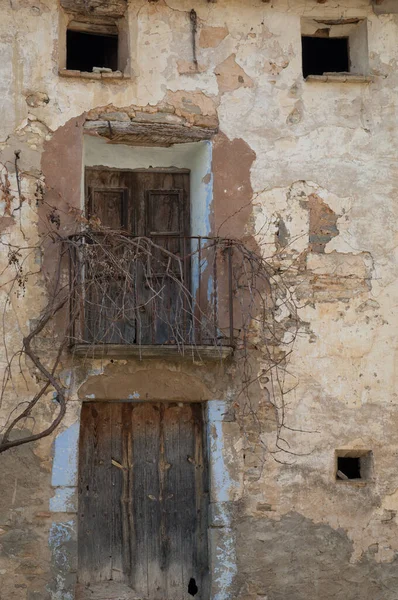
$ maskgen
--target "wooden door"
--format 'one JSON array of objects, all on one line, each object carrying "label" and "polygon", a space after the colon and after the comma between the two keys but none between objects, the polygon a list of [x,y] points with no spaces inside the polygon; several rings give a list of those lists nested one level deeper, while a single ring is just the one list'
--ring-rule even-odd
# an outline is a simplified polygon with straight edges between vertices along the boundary
[{"label": "wooden door", "polygon": [[79,480],[78,571],[80,598],[105,599],[186,600],[193,597],[203,600],[207,599],[207,480],[205,452],[203,442],[202,404],[111,403],[83,403],[81,423]]},{"label": "wooden door", "polygon": [[[153,170],[140,172],[96,169],[86,169],[86,209],[89,217],[96,217],[104,227],[111,229],[123,229],[133,235],[152,239],[150,260],[142,261],[138,268],[137,288],[134,292],[135,310],[129,308],[127,299],[127,310],[122,310],[120,303],[126,300],[125,289],[116,280],[96,286],[102,298],[92,297],[86,330],[99,333],[99,342],[116,343],[160,344],[182,342],[188,329],[190,275],[189,242],[190,224],[189,173],[176,171],[171,172]],[[189,293],[183,294],[181,283]]]}]

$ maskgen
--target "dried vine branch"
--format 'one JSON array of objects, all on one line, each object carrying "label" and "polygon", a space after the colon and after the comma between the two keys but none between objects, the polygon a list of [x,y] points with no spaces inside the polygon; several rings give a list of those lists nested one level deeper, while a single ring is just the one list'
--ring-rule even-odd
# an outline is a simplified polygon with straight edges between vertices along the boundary
[{"label": "dried vine branch", "polygon": [[[6,349],[7,369],[3,380],[1,400],[13,385],[12,370],[24,373],[23,360],[40,385],[38,390],[27,400],[16,402],[0,433],[0,453],[14,447],[46,437],[56,429],[66,412],[67,390],[61,383],[59,369],[67,348],[84,344],[88,358],[93,347],[105,349],[108,344],[143,346],[149,344],[175,345],[179,352],[200,353],[202,345],[220,348],[233,343],[242,383],[234,404],[243,423],[250,420],[261,446],[277,460],[279,454],[294,455],[284,433],[292,429],[287,424],[286,396],[292,390],[287,388],[288,364],[300,326],[292,281],[295,277],[276,255],[266,256],[265,250],[235,239],[168,236],[137,237],[104,228],[96,221],[88,222],[80,216],[77,226],[81,231],[72,235],[60,235],[61,216],[55,207],[48,207],[47,217],[49,228],[46,235],[35,244],[20,245],[2,241],[9,260],[1,275],[5,280],[0,289],[6,295],[5,312],[14,295],[24,294],[28,279],[39,276],[29,268],[29,256],[49,243],[52,255],[57,256],[55,273],[48,292],[48,300],[38,321],[22,339],[20,350],[9,356]],[[26,424],[34,418],[35,410],[49,402],[50,392],[57,399],[57,408],[48,426],[37,432],[34,425],[26,432]],[[264,423],[257,400],[259,386],[275,425],[275,438],[272,449],[263,436]],[[20,181],[14,195],[5,169],[0,179],[0,190],[5,197],[8,214],[12,214],[13,202],[22,207]],[[49,336],[56,320],[57,340],[54,353],[46,357],[36,346],[42,335]]]}]

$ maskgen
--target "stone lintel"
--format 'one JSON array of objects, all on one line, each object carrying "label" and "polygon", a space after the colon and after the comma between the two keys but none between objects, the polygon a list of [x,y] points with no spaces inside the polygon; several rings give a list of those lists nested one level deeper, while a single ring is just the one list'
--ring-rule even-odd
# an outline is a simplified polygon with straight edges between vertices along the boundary
[{"label": "stone lintel", "polygon": [[84,15],[88,15],[92,17],[100,17],[104,16],[116,18],[124,17],[127,7],[127,0],[60,0],[61,6],[65,11]]},{"label": "stone lintel", "polygon": [[145,122],[108,121],[103,120],[99,121],[87,121],[84,126],[86,132],[99,135],[107,138],[113,143],[119,143],[137,146],[160,146],[167,147],[177,144],[209,140],[217,133],[217,129],[166,123]]}]

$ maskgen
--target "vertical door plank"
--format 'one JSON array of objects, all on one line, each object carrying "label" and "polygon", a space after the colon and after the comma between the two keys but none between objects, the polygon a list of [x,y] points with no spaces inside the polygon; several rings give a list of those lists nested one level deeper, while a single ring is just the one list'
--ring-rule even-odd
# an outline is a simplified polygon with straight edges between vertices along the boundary
[{"label": "vertical door plank", "polygon": [[160,469],[161,449],[161,424],[160,422],[161,414],[159,405],[148,403],[146,406],[146,453],[147,475],[146,499],[148,508],[147,515],[148,579],[148,595],[151,600],[164,600],[164,575],[162,553],[162,541],[161,537],[162,523],[162,490],[160,484]]},{"label": "vertical door plank", "polygon": [[111,546],[112,564],[112,579],[116,581],[126,582],[126,567],[128,568],[129,562],[124,561],[125,543],[123,532],[124,515],[127,514],[128,508],[125,504],[124,499],[124,492],[126,488],[126,481],[128,475],[123,454],[124,426],[124,417],[123,410],[125,405],[118,403],[111,403],[110,408],[112,435],[111,455],[112,505],[112,542]]},{"label": "vertical door plank", "polygon": [[89,583],[93,581],[106,581],[112,578],[111,544],[112,540],[112,513],[111,432],[110,409],[108,404],[90,403],[83,406],[82,417],[82,431],[80,441],[80,478],[79,539],[79,580],[83,583]]},{"label": "vertical door plank", "polygon": [[209,588],[208,565],[208,539],[207,535],[208,523],[208,503],[209,499],[208,480],[206,449],[204,435],[203,404],[191,404],[193,429],[193,436],[195,447],[195,491],[196,521],[195,525],[193,554],[194,560],[194,571],[197,577],[198,592],[196,596],[197,600],[203,599],[208,597]]},{"label": "vertical door plank", "polygon": [[182,535],[181,559],[183,574],[183,585],[187,593],[190,578],[194,578],[199,588],[198,575],[196,568],[194,552],[195,548],[196,513],[195,482],[195,441],[193,437],[192,416],[192,410],[190,404],[185,404],[180,417],[179,429],[180,433],[180,479],[179,483],[180,491],[179,495],[181,508],[180,513],[180,524]]},{"label": "vertical door plank", "polygon": [[134,499],[133,506],[135,529],[135,544],[133,560],[133,584],[135,589],[153,600],[162,599],[161,595],[163,590],[161,568],[161,549],[160,536],[161,518],[159,476],[158,468],[159,462],[159,447],[160,415],[159,406],[150,403],[135,405],[133,412],[132,426],[133,436],[133,458],[134,470],[133,481]]},{"label": "vertical door plank", "polygon": [[180,472],[180,464],[179,425],[181,413],[181,407],[175,404],[166,405],[165,416],[165,457],[168,467],[165,480],[164,505],[166,525],[166,533],[168,545],[167,566],[167,599],[172,598],[178,600],[185,597],[183,583],[183,572],[181,560],[182,550],[182,533],[180,522],[180,511],[185,509],[180,505],[180,490],[179,486]]},{"label": "vertical door plank", "polygon": [[131,425],[132,437],[132,467],[133,473],[131,494],[133,498],[133,518],[135,535],[131,558],[132,564],[131,584],[134,589],[145,597],[148,597],[148,589],[147,524],[146,479],[147,475],[146,462],[146,431],[145,406],[141,404],[132,405]]}]

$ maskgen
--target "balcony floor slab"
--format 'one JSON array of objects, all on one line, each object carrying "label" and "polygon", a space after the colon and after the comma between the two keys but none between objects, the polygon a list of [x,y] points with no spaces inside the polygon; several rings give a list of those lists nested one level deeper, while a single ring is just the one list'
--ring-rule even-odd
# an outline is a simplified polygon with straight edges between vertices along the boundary
[{"label": "balcony floor slab", "polygon": [[186,345],[181,348],[176,345],[148,345],[100,344],[91,345],[82,343],[71,346],[71,352],[76,356],[89,359],[106,358],[122,359],[131,358],[141,360],[149,359],[184,360],[189,360],[195,362],[222,361],[233,355],[233,348],[230,346],[222,346]]}]

